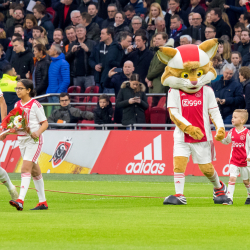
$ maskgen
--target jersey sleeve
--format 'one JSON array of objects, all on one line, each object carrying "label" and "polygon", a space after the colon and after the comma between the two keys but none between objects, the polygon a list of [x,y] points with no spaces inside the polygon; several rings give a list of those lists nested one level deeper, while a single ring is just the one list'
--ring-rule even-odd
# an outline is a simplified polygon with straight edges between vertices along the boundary
[{"label": "jersey sleeve", "polygon": [[227,145],[232,142],[232,138],[231,140],[232,136],[232,128],[228,133],[226,138],[225,138],[220,142],[222,143],[226,145]]},{"label": "jersey sleeve", "polygon": [[0,97],[4,96],[3,95],[3,93],[0,88]]},{"label": "jersey sleeve", "polygon": [[35,110],[36,116],[38,120],[40,123],[46,121],[47,119],[45,115],[45,113],[43,107],[40,103],[35,103]]},{"label": "jersey sleeve", "polygon": [[218,105],[216,101],[215,95],[213,89],[207,86],[206,87],[208,91],[208,100],[207,98],[208,102],[208,109],[211,109],[218,108]]},{"label": "jersey sleeve", "polygon": [[249,152],[247,156],[247,158],[250,158],[250,132],[249,130],[246,136],[246,148],[247,148],[249,149],[245,151]]},{"label": "jersey sleeve", "polygon": [[170,89],[168,92],[167,104],[167,108],[177,108],[178,110],[179,106],[178,103],[180,98],[179,97],[179,90],[174,89]]}]

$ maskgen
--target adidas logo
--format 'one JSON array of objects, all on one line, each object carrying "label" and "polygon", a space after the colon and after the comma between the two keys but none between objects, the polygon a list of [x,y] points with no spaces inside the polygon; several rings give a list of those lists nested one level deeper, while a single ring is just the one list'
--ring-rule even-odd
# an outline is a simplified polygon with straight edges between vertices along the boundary
[{"label": "adidas logo", "polygon": [[133,162],[130,162],[126,167],[125,171],[128,173],[141,174],[139,173],[150,174],[163,174],[165,168],[165,164],[163,163],[154,163],[154,161],[162,161],[162,148],[161,135],[160,135],[153,139],[153,146],[151,142],[149,145],[145,146],[143,152],[141,152],[135,155],[134,158],[135,161],[141,161],[137,163]]},{"label": "adidas logo", "polygon": [[181,96],[185,96],[187,94],[183,93],[182,92]]}]

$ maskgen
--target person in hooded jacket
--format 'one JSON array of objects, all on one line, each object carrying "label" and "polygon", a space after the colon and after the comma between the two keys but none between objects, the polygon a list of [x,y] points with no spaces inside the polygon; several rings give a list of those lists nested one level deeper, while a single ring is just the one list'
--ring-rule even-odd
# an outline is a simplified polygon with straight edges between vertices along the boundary
[{"label": "person in hooded jacket", "polygon": [[130,81],[127,81],[122,84],[116,101],[116,107],[119,108],[123,108],[123,111],[122,124],[125,125],[137,124],[146,123],[144,111],[149,108],[148,107],[147,98],[145,93],[146,89],[144,84],[139,82],[139,75],[137,74],[133,74],[130,79]]},{"label": "person in hooded jacket", "polygon": [[[98,100],[97,106],[94,110],[94,118],[95,124],[108,124],[112,123],[112,119],[113,113],[112,103],[110,102],[109,97],[105,94],[104,94],[99,97],[99,102]],[[95,129],[101,129],[103,128],[98,127]]]},{"label": "person in hooded jacket", "polygon": [[0,78],[2,78],[3,73],[3,69],[9,62],[5,59],[5,55],[3,46],[0,44]]}]

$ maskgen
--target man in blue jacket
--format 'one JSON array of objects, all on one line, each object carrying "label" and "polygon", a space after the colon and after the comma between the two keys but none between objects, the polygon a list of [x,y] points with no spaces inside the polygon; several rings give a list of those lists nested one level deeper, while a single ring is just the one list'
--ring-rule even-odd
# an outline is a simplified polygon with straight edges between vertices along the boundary
[{"label": "man in blue jacket", "polygon": [[[53,44],[48,52],[51,58],[51,63],[49,69],[48,75],[49,79],[48,87],[46,92],[47,94],[52,93],[57,93],[59,94],[63,92],[67,92],[68,87],[70,83],[70,68],[69,63],[65,60],[65,56],[62,52],[60,46],[61,45]],[[57,96],[53,96],[49,97],[49,102],[54,103],[58,103],[59,101],[59,97]]]},{"label": "man in blue jacket", "polygon": [[232,115],[235,109],[242,107],[244,104],[243,90],[242,86],[238,81],[233,78],[235,71],[236,70],[234,65],[232,64],[226,64],[223,68],[223,75],[220,80],[212,83],[212,87],[215,93],[215,96],[219,106],[220,110],[224,123],[225,124],[231,124]]}]

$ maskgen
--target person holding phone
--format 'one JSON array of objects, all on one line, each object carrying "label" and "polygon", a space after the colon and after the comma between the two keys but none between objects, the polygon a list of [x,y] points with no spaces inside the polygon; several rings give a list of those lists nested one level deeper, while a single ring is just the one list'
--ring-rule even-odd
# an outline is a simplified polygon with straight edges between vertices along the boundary
[{"label": "person holding phone", "polygon": [[155,30],[156,29],[155,24],[155,19],[158,17],[164,18],[164,14],[163,14],[161,6],[157,3],[152,3],[150,7],[150,11],[149,15],[145,18],[145,22],[146,21],[148,25],[147,29],[148,31],[153,30]]},{"label": "person holding phone", "polygon": [[127,125],[139,123],[146,123],[144,111],[149,108],[148,107],[147,98],[145,93],[146,89],[144,84],[139,82],[139,75],[137,74],[132,74],[129,81],[126,81],[122,83],[121,88],[118,94],[116,102],[116,108],[122,108],[123,110],[122,124]]}]

